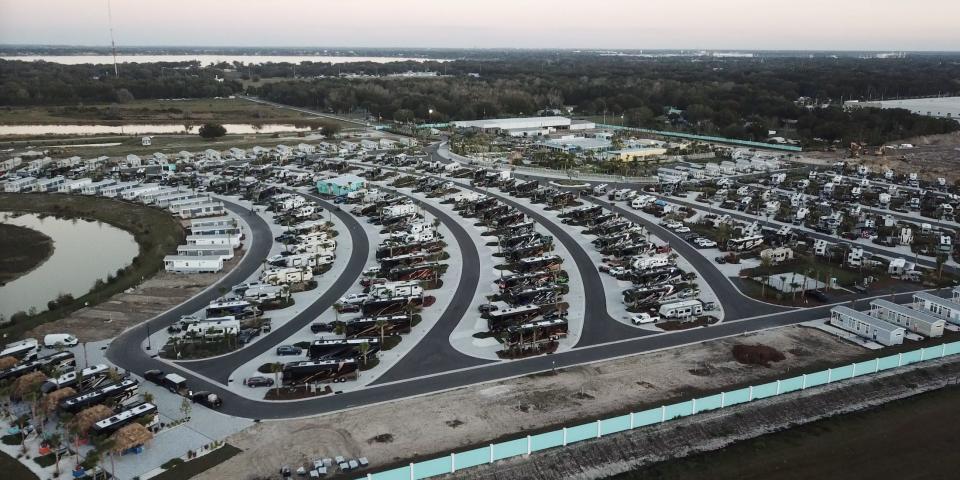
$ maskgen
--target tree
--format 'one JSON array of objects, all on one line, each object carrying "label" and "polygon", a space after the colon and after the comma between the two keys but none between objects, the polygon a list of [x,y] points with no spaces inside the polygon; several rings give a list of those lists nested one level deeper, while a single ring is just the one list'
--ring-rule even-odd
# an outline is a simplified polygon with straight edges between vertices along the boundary
[{"label": "tree", "polygon": [[275,385],[279,393],[280,383],[280,375],[283,369],[283,364],[274,362],[269,365],[269,371],[274,375]]},{"label": "tree", "polygon": [[375,325],[378,329],[380,334],[380,348],[383,348],[384,342],[384,333],[385,329],[388,324],[384,319],[380,319],[378,318],[375,323]]},{"label": "tree", "polygon": [[206,123],[199,128],[199,134],[202,138],[207,139],[212,139],[219,138],[225,136],[227,132],[225,127],[219,124],[211,123]]},{"label": "tree", "polygon": [[62,437],[60,433],[55,432],[50,435],[45,439],[50,448],[54,452],[55,460],[55,472],[54,476],[56,477],[60,475],[60,467],[59,463],[60,459],[60,454],[59,449],[62,443]]},{"label": "tree", "polygon": [[183,415],[184,420],[188,420],[190,416],[192,409],[192,403],[188,398],[184,397],[181,403],[180,410]]},{"label": "tree", "polygon": [[116,91],[116,102],[123,104],[128,103],[134,100],[134,96],[127,88],[122,88]]},{"label": "tree", "polygon": [[367,356],[369,352],[370,348],[369,342],[365,342],[359,345],[360,352],[363,358],[363,364],[366,365],[367,361]]}]

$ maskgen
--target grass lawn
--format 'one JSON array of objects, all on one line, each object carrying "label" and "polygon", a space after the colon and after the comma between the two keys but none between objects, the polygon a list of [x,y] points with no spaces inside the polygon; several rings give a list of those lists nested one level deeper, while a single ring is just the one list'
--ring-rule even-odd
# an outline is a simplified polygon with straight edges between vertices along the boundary
[{"label": "grass lawn", "polygon": [[226,461],[237,454],[241,452],[241,450],[229,444],[225,445],[214,451],[203,456],[184,463],[180,463],[152,478],[158,480],[185,480],[191,478],[216,466]]},{"label": "grass lawn", "polygon": [[100,284],[88,293],[54,310],[42,312],[32,317],[18,319],[0,329],[0,333],[9,338],[16,338],[37,325],[61,318],[86,305],[95,305],[137,284],[163,268],[163,256],[176,251],[176,246],[183,241],[185,234],[180,222],[164,211],[136,204],[98,197],[52,194],[0,194],[0,210],[22,212],[50,214],[65,218],[80,218],[100,221],[132,233],[139,246],[139,252],[130,265],[110,282]]},{"label": "grass lawn", "polygon": [[25,466],[16,459],[0,451],[0,471],[4,472],[3,478],[9,480],[39,480],[39,478],[35,475]]},{"label": "grass lawn", "polygon": [[4,223],[0,223],[0,250],[3,254],[0,258],[0,285],[11,281],[34,269],[46,260],[53,252],[53,242],[51,238],[40,232],[24,227]]},{"label": "grass lawn", "polygon": [[0,108],[0,124],[110,124],[133,123],[187,123],[196,124],[210,121],[226,123],[275,122],[290,122],[312,117],[300,112],[256,103],[241,99],[203,99],[163,100],[137,100],[123,104],[102,104],[14,107],[8,106]]},{"label": "grass lawn", "polygon": [[960,432],[952,420],[957,418],[955,406],[960,399],[960,387],[950,388],[887,404],[877,409],[840,416],[738,443],[718,451],[652,465],[613,478],[617,480],[662,479],[681,480],[764,480],[768,479],[789,480],[839,478],[850,480],[955,478],[960,465],[960,456],[955,453],[955,446],[960,440]]}]

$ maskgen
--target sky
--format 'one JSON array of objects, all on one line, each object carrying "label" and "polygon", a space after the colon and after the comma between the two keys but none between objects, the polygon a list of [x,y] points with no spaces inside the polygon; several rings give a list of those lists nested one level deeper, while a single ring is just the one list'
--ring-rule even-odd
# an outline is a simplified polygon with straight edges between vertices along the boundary
[{"label": "sky", "polygon": [[[851,50],[903,51],[926,50],[960,50],[960,0],[812,0],[780,2],[765,0],[289,0],[111,0],[115,36],[118,46],[227,46],[529,48],[649,49]],[[105,46],[110,44],[107,0],[0,0],[0,44],[44,44]]]}]

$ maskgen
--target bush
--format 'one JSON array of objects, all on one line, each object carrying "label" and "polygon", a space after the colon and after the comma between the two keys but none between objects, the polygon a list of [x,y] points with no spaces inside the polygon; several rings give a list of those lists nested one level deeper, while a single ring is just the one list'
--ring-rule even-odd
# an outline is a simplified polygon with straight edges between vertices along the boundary
[{"label": "bush", "polygon": [[199,135],[203,138],[208,139],[212,139],[222,137],[226,135],[227,131],[222,125],[218,124],[210,123],[206,123],[200,127],[199,131]]}]

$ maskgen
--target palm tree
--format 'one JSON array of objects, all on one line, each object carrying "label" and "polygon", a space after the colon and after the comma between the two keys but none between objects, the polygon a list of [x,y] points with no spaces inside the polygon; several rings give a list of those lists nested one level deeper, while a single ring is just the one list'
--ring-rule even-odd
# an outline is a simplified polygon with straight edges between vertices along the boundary
[{"label": "palm tree", "polygon": [[60,454],[59,449],[62,443],[62,435],[56,432],[49,435],[46,439],[47,443],[54,453],[55,459],[55,470],[54,477],[58,477],[60,474],[60,467],[59,463],[60,459]]},{"label": "palm tree", "polygon": [[388,322],[382,319],[378,318],[375,323],[375,327],[379,329],[380,337],[380,348],[383,348],[384,340],[384,334],[385,328],[388,324]]},{"label": "palm tree", "polygon": [[280,374],[283,369],[283,365],[280,363],[271,363],[270,368],[270,372],[274,374],[275,385],[279,393],[280,383]]},{"label": "palm tree", "polygon": [[367,356],[369,352],[370,348],[369,342],[365,342],[359,345],[360,352],[363,358],[363,361],[364,367],[367,363]]}]

